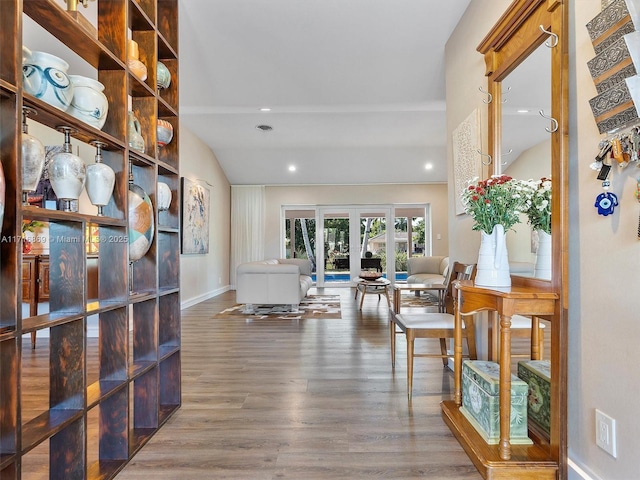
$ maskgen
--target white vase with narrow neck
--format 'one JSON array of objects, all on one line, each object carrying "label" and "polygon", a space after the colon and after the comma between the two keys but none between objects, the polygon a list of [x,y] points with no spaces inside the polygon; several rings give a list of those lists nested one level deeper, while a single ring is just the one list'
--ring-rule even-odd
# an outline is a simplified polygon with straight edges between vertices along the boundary
[{"label": "white vase with narrow neck", "polygon": [[502,288],[511,287],[511,280],[504,227],[500,224],[494,226],[493,230],[491,234],[481,231],[481,242],[477,266],[477,271],[474,284],[478,286]]},{"label": "white vase with narrow neck", "polygon": [[551,268],[552,260],[552,238],[550,234],[542,230],[538,230],[538,245],[534,275],[537,278],[545,280],[551,280],[552,266]]}]

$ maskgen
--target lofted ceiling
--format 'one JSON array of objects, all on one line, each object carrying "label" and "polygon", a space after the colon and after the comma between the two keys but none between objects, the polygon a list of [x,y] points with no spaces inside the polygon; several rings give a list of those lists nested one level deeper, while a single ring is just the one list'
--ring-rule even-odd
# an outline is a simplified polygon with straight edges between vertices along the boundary
[{"label": "lofted ceiling", "polygon": [[[464,0],[181,0],[179,18],[180,44],[180,121],[213,150],[232,185],[426,183],[447,181],[444,46],[470,1]],[[271,132],[257,129],[258,124],[272,126]]]}]

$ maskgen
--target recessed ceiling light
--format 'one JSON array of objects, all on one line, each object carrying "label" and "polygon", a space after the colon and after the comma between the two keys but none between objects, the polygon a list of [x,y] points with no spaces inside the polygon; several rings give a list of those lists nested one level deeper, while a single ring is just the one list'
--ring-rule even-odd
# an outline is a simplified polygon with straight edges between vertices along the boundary
[{"label": "recessed ceiling light", "polygon": [[257,125],[255,128],[265,132],[272,131],[273,129],[274,128],[269,125],[261,124],[262,125]]},{"label": "recessed ceiling light", "polygon": [[288,170],[292,172],[295,171],[296,171],[296,166],[294,165],[290,165],[288,168]]},{"label": "recessed ceiling light", "polygon": [[517,113],[528,113],[531,111],[527,109],[519,109],[518,108]]},{"label": "recessed ceiling light", "polygon": [[427,170],[429,170],[433,169],[433,164],[429,163],[428,162],[425,166],[426,171]]},{"label": "recessed ceiling light", "polygon": [[264,108],[260,108],[260,111],[264,112],[268,112],[271,111],[271,108],[267,107],[262,107]]}]

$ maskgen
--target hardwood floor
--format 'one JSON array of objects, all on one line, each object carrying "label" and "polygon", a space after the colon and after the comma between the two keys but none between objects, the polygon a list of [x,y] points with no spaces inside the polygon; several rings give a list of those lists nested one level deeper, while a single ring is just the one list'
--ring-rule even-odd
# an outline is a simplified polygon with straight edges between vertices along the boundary
[{"label": "hardwood floor", "polygon": [[[408,405],[406,389],[405,341],[398,340],[398,360],[395,372],[391,369],[386,302],[372,295],[365,298],[363,310],[359,311],[351,289],[312,289],[310,293],[340,294],[343,319],[323,320],[215,320],[215,313],[235,303],[235,292],[229,292],[182,311],[182,351],[183,405],[119,475],[117,479],[244,479],[350,479],[383,478],[398,480],[414,478],[476,480],[482,478],[440,417],[440,400],[450,398],[454,378],[438,359],[417,359],[412,404]],[[431,348],[438,352],[439,343],[434,340]]]}]

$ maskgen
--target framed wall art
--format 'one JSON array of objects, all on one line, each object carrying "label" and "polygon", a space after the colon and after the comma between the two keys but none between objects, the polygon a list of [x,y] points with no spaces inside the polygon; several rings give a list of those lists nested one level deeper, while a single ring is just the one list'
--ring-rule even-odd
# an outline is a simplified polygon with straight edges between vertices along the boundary
[{"label": "framed wall art", "polygon": [[182,204],[181,233],[181,254],[207,254],[209,251],[209,227],[210,205],[210,193],[209,189],[189,179],[182,177],[181,182]]},{"label": "framed wall art", "polygon": [[456,128],[452,134],[454,171],[455,191],[455,211],[456,215],[464,214],[465,210],[461,200],[461,194],[468,187],[468,182],[481,174],[479,155],[477,151],[481,149],[480,136],[480,127],[479,112],[477,108],[463,121]]}]

